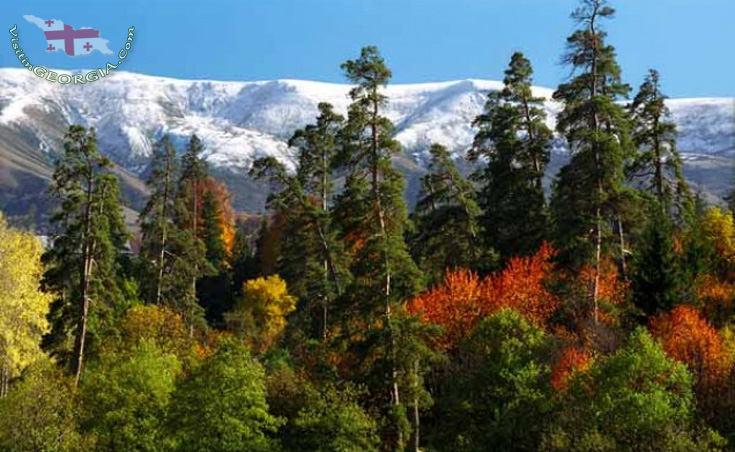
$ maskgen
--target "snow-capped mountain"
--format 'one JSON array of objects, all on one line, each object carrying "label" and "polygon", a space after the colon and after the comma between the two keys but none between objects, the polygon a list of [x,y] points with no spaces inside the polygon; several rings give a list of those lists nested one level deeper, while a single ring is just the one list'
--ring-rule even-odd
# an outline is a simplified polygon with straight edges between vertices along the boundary
[{"label": "snow-capped mountain", "polygon": [[[314,120],[319,102],[331,102],[339,112],[346,113],[349,85],[296,80],[245,82],[182,80],[122,72],[115,72],[97,82],[76,86],[50,83],[21,68],[0,69],[0,161],[10,154],[30,153],[39,159],[59,148],[64,129],[71,123],[79,123],[97,128],[101,149],[132,174],[140,174],[144,169],[154,141],[167,131],[182,145],[193,132],[199,135],[206,147],[206,158],[215,170],[244,174],[253,160],[260,156],[271,155],[292,167],[295,154],[285,143],[294,130]],[[482,110],[488,92],[500,88],[500,82],[481,80],[462,80],[437,83],[391,85],[384,91],[390,100],[386,113],[396,126],[396,138],[403,144],[405,164],[420,170],[431,142],[445,144],[461,157],[469,146],[475,132],[471,126],[473,118]],[[735,152],[735,99],[676,99],[668,102],[679,129],[679,147],[689,166],[705,163],[722,167]],[[549,122],[551,126],[559,105],[548,101]],[[552,90],[540,87],[535,89],[537,95],[550,98]],[[248,195],[235,193],[236,198]]]}]

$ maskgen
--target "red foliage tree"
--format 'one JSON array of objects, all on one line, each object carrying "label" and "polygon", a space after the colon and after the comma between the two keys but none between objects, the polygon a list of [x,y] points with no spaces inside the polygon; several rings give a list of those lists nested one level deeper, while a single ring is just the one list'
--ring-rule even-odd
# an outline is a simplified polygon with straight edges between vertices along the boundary
[{"label": "red foliage tree", "polygon": [[716,330],[707,321],[697,309],[688,305],[681,305],[651,320],[650,328],[654,336],[660,340],[666,352],[673,358],[687,365],[694,374],[697,380],[697,385],[703,388],[720,384],[729,372],[731,361],[728,352]]},{"label": "red foliage tree", "polygon": [[505,269],[484,279],[480,279],[474,272],[463,269],[446,272],[444,285],[435,288],[415,298],[408,303],[408,311],[420,315],[424,322],[440,325],[445,329],[438,345],[443,348],[453,348],[468,334],[479,320],[490,315],[502,307],[515,309],[537,325],[543,325],[559,306],[559,300],[544,286],[553,266],[550,261],[555,252],[548,244],[544,244],[534,256],[511,258]]}]

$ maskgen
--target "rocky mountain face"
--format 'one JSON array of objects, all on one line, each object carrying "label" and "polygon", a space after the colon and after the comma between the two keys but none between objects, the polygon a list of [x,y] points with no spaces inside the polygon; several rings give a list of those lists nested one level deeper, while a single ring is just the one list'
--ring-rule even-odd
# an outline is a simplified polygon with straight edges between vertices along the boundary
[{"label": "rocky mountain face", "polygon": [[[319,102],[330,102],[342,113],[347,112],[349,85],[293,80],[246,82],[183,80],[120,72],[113,73],[97,82],[74,86],[50,83],[21,68],[0,68],[0,208],[13,214],[27,214],[37,217],[48,208],[42,200],[54,155],[61,147],[64,132],[70,123],[96,127],[101,151],[116,161],[130,207],[139,208],[145,197],[145,188],[139,179],[144,174],[153,143],[164,133],[170,133],[182,149],[190,134],[196,133],[206,145],[206,157],[214,173],[230,184],[236,207],[242,210],[260,211],[268,188],[250,180],[246,174],[253,160],[261,156],[274,156],[292,168],[295,153],[285,143],[293,131],[314,120]],[[451,82],[392,85],[385,90],[390,102],[386,113],[396,126],[396,137],[403,146],[403,153],[396,161],[408,176],[408,197],[414,197],[426,160],[428,147],[433,142],[444,144],[462,160],[473,138],[472,120],[482,110],[488,91],[500,89],[500,82],[481,80],[461,80]],[[671,99],[668,104],[679,130],[679,148],[684,158],[686,176],[704,192],[713,197],[721,196],[735,178],[735,99],[715,98],[711,99]],[[567,152],[560,139],[554,149],[553,169],[561,166]],[[559,106],[549,101],[547,107],[551,126]],[[550,98],[552,90],[538,87],[535,94]]]}]

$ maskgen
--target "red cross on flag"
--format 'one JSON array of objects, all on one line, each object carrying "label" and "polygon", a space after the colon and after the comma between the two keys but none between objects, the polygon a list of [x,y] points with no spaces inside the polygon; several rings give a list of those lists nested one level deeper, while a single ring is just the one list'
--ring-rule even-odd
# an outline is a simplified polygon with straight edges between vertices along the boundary
[{"label": "red cross on flag", "polygon": [[63,51],[67,56],[80,56],[89,55],[94,52],[98,51],[104,54],[113,54],[108,47],[109,41],[100,37],[100,31],[89,27],[76,29],[72,26],[57,19],[44,19],[29,15],[23,16],[27,21],[36,25],[43,31],[46,41],[46,50],[49,52]]}]

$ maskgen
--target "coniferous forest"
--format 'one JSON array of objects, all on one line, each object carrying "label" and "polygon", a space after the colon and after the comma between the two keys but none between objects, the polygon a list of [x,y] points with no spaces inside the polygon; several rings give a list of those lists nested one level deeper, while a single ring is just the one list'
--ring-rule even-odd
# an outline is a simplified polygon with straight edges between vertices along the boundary
[{"label": "coniferous forest", "polygon": [[[180,149],[168,135],[157,141],[147,174],[150,194],[135,231],[127,229],[116,175],[92,128],[69,126],[48,194],[56,207],[47,244],[0,218],[0,451],[222,451],[366,452],[373,451],[686,451],[735,450],[735,213],[726,207],[706,204],[685,182],[676,145],[677,132],[666,106],[666,75],[653,70],[633,87],[626,82],[605,28],[616,12],[606,0],[581,0],[571,19],[575,28],[561,58],[570,75],[552,95],[561,108],[552,131],[542,102],[533,89],[533,63],[519,51],[495,66],[504,69],[503,89],[488,94],[485,109],[472,123],[476,133],[466,170],[444,146],[434,143],[416,207],[407,208],[404,178],[393,159],[402,151],[384,111],[392,72],[377,48],[370,45],[340,66],[352,88],[346,116],[322,102],[312,123],[294,132],[288,143],[299,155],[295,171],[274,158],[257,159],[248,175],[271,186],[266,215],[246,220],[231,208],[228,188],[209,174],[203,142],[195,135]],[[570,157],[558,174],[548,174],[553,141],[564,140]]]}]

